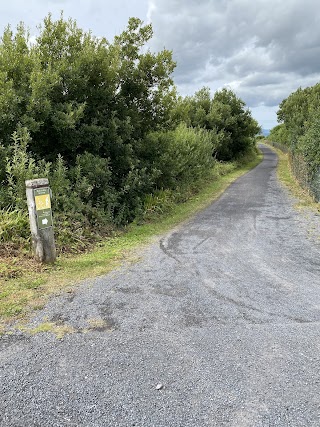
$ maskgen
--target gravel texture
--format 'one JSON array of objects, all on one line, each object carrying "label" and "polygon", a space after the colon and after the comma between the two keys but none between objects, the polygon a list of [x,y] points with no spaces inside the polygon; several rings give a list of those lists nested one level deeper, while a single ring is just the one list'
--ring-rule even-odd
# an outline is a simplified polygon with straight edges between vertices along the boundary
[{"label": "gravel texture", "polygon": [[51,300],[48,304],[31,322],[32,328],[45,320],[72,327],[74,331],[59,340],[52,333],[41,333],[31,336],[20,332],[0,338],[0,427],[28,426],[197,427],[215,426],[250,427],[290,426],[318,427],[320,422],[320,293],[319,216],[295,211],[292,200],[278,182],[276,176],[276,156],[268,147],[261,147],[266,157],[260,165],[230,186],[220,199],[189,222],[176,229],[143,251],[138,262],[126,265],[106,276],[85,282],[74,291]]}]

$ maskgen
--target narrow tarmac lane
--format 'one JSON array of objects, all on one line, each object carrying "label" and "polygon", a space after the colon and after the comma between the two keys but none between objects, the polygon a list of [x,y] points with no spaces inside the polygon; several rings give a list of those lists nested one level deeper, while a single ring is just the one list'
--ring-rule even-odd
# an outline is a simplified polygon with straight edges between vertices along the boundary
[{"label": "narrow tarmac lane", "polygon": [[292,201],[276,180],[276,156],[268,147],[261,147],[266,157],[259,166],[230,186],[221,198],[193,219],[143,251],[140,260],[108,275],[82,284],[75,292],[54,299],[33,319],[33,326],[47,320],[70,325],[77,331],[58,340],[51,334],[4,336],[0,340],[0,427],[25,426],[199,427],[214,426],[252,427],[289,426],[320,427],[320,245],[315,236],[319,231],[319,217],[313,217],[313,233],[309,234],[310,221],[292,207]]}]

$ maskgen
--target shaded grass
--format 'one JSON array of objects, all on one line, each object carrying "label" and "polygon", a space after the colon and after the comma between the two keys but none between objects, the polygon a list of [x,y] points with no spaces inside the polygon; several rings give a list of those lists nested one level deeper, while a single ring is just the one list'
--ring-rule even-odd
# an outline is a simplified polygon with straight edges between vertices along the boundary
[{"label": "shaded grass", "polygon": [[[46,266],[40,269],[34,264],[29,265],[27,269],[14,278],[9,278],[0,281],[0,334],[4,331],[5,327],[14,321],[23,321],[35,310],[42,308],[49,296],[61,292],[72,292],[73,287],[83,279],[92,278],[105,274],[118,267],[124,262],[135,262],[139,257],[137,249],[151,242],[181,222],[185,221],[217,199],[231,183],[257,165],[262,159],[262,155],[260,154],[244,164],[229,166],[225,169],[226,175],[217,177],[205,183],[199,192],[184,203],[173,206],[169,212],[156,215],[143,224],[133,223],[123,231],[116,234],[98,245],[90,252],[74,256],[60,256],[54,266]],[[44,329],[55,329],[52,324],[47,324]]]}]

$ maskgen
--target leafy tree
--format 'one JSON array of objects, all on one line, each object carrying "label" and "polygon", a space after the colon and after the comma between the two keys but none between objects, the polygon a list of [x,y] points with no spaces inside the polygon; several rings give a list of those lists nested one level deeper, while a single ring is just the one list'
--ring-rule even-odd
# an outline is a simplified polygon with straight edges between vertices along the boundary
[{"label": "leafy tree", "polygon": [[175,92],[171,75],[175,67],[175,64],[172,59],[172,53],[166,49],[154,55],[149,51],[143,53],[141,50],[145,44],[149,41],[153,34],[151,25],[142,26],[141,20],[132,17],[129,21],[127,30],[123,32],[120,36],[115,37],[115,46],[119,51],[120,60],[119,69],[119,75],[120,79],[116,97],[118,114],[124,118],[129,118],[131,123],[134,127],[133,135],[135,139],[141,138],[150,131],[158,129],[168,120],[168,114],[175,97]]},{"label": "leafy tree", "polygon": [[16,129],[19,122],[30,130],[32,138],[31,149],[41,157],[53,159],[59,152],[69,161],[74,160],[77,154],[88,152],[112,158],[122,152],[124,157],[128,155],[128,150],[122,146],[142,137],[151,130],[159,129],[168,119],[168,107],[175,97],[175,92],[171,75],[175,66],[171,52],[164,50],[156,54],[141,51],[152,35],[152,27],[135,18],[130,19],[126,30],[111,45],[105,38],[97,39],[89,32],[82,31],[72,19],[64,20],[63,15],[55,22],[50,14],[44,20],[38,37],[34,45],[30,47],[29,36],[21,23],[15,36],[9,27],[5,30],[0,48],[0,83],[1,89],[0,108],[2,112],[1,137],[9,145],[12,132]]},{"label": "leafy tree", "polygon": [[276,126],[272,129],[271,130],[269,135],[268,138],[270,141],[275,142],[286,145],[290,145],[289,144],[290,139],[288,131],[285,124],[283,123]]},{"label": "leafy tree", "polygon": [[290,135],[291,142],[293,146],[298,143],[298,139],[306,132],[308,125],[308,121],[313,114],[318,111],[320,103],[320,82],[312,87],[308,87],[304,89],[299,88],[280,103],[279,109],[277,113],[278,117],[278,121],[284,123]]},{"label": "leafy tree", "polygon": [[146,143],[141,147],[140,156],[141,160],[145,166],[151,169],[149,175],[153,175],[154,182],[157,189],[174,189],[178,187],[189,185],[208,174],[214,165],[214,160],[212,155],[216,134],[204,129],[196,128],[188,128],[183,122],[173,130],[153,132],[148,135],[146,139]]},{"label": "leafy tree", "polygon": [[5,145],[10,145],[13,132],[17,130],[18,124],[25,114],[30,98],[30,77],[33,67],[34,59],[30,52],[29,43],[29,35],[22,23],[18,26],[15,36],[9,25],[4,31],[0,45],[0,138]]},{"label": "leafy tree", "polygon": [[288,131],[291,143],[294,147],[297,143],[298,138],[304,133],[305,122],[307,118],[308,112],[308,100],[310,92],[310,88],[304,89],[299,88],[296,92],[292,93],[289,97],[281,102],[277,113],[278,117],[278,121],[284,123]]},{"label": "leafy tree", "polygon": [[313,86],[302,89],[298,89],[281,102],[278,112],[278,119],[281,123],[281,129],[285,129],[289,143],[291,153],[292,167],[293,172],[301,183],[309,188],[314,195],[316,200],[320,200],[320,142],[319,138],[320,114],[320,83]]},{"label": "leafy tree", "polygon": [[250,110],[245,108],[245,104],[241,99],[237,97],[233,91],[227,89],[223,89],[215,93],[212,103],[209,115],[210,126],[217,128],[218,133],[223,133],[223,137],[217,151],[218,158],[225,160],[229,160],[238,156],[253,148],[255,141],[255,136],[261,131],[257,121],[252,118]]},{"label": "leafy tree", "polygon": [[244,153],[253,147],[255,142],[255,136],[259,132],[260,128],[257,122],[252,118],[251,113],[245,106],[245,103],[235,95],[233,91],[226,89],[216,92],[212,99],[209,88],[204,87],[193,96],[178,100],[176,110],[172,116],[176,123],[183,121],[189,126],[197,127],[205,129],[216,135],[214,138],[216,143],[213,148],[213,152],[216,157],[221,160],[230,160]]},{"label": "leafy tree", "polygon": [[174,109],[172,113],[172,117],[173,121],[177,124],[183,122],[187,124],[187,126],[198,127],[204,128],[213,130],[208,122],[207,117],[210,110],[212,100],[211,99],[210,89],[208,87],[204,87],[198,91],[191,97],[184,97],[186,98],[179,97],[175,105]]},{"label": "leafy tree", "polygon": [[78,156],[87,153],[107,159],[112,175],[109,182],[120,192],[129,185],[135,185],[140,180],[131,178],[141,173],[135,145],[148,133],[166,126],[169,120],[169,113],[176,96],[171,75],[175,66],[171,52],[164,50],[155,54],[143,48],[152,35],[152,27],[135,18],[129,19],[128,28],[111,43],[103,38],[97,38],[79,28],[73,19],[65,20],[62,14],[55,22],[49,13],[40,27],[40,33],[34,44],[30,46],[29,35],[21,23],[15,36],[9,27],[5,30],[0,47],[0,138],[6,146],[11,144],[11,134],[20,126],[27,128],[31,137],[28,147],[37,157],[53,162],[58,155],[62,155],[67,164],[73,166]]},{"label": "leafy tree", "polygon": [[320,179],[320,108],[319,111],[315,112],[310,116],[306,130],[304,134],[299,140],[298,150],[301,152],[306,160],[312,174],[319,174]]}]

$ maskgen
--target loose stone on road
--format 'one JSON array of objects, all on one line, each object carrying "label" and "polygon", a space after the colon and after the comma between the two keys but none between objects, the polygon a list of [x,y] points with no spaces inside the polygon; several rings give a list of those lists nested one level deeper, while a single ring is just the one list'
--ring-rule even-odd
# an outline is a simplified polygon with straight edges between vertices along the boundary
[{"label": "loose stone on road", "polygon": [[66,294],[53,299],[32,320],[32,326],[49,321],[70,326],[75,332],[59,340],[53,334],[41,333],[33,336],[17,333],[0,338],[0,426],[83,426],[142,427],[271,426],[316,427],[320,426],[320,286],[319,217],[313,216],[313,234],[309,235],[309,219],[293,208],[293,202],[276,178],[276,155],[263,145],[264,159],[260,165],[231,185],[218,201],[192,219],[144,250],[138,263],[126,265],[107,275],[81,284],[72,295]]}]

